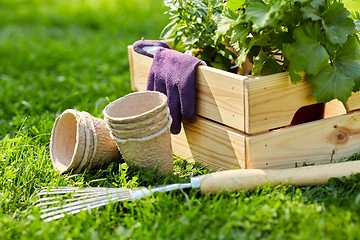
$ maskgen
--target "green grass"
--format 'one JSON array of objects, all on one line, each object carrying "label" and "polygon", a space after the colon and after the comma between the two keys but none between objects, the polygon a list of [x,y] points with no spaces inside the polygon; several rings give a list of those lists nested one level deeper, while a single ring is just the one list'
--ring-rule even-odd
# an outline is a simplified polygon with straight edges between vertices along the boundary
[{"label": "green grass", "polygon": [[[52,167],[49,155],[49,144],[50,134],[55,118],[66,109],[74,108],[102,118],[101,111],[108,103],[131,92],[127,46],[143,37],[147,39],[157,39],[162,29],[168,22],[161,0],[118,0],[22,0],[0,0],[0,235],[0,239],[261,239],[359,239],[360,223],[360,185],[355,176],[353,180],[333,179],[326,186],[297,188],[291,186],[272,188],[268,186],[249,192],[220,193],[214,196],[200,195],[195,191],[176,191],[169,193],[161,193],[144,199],[113,204],[46,224],[40,219],[39,209],[33,207],[34,195],[42,186],[84,186],[133,187],[179,182],[188,182],[190,176],[204,174],[209,171],[176,157],[174,174],[158,179],[153,171],[140,169],[123,163],[110,165],[107,169],[78,175],[72,174],[59,175]],[[353,159],[360,159],[359,155],[354,155]]]}]

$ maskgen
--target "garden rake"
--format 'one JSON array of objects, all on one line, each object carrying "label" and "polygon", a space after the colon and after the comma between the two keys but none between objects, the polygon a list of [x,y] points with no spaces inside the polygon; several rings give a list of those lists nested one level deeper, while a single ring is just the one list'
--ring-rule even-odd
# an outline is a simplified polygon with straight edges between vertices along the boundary
[{"label": "garden rake", "polygon": [[[252,169],[230,170],[217,172],[191,178],[190,183],[174,184],[156,187],[131,189],[125,188],[112,188],[96,187],[78,188],[74,187],[44,188],[36,195],[39,197],[35,204],[37,207],[41,208],[41,218],[48,222],[63,217],[67,214],[75,214],[82,211],[100,207],[112,202],[116,202],[128,200],[136,200],[150,195],[156,192],[166,192],[179,189],[198,188],[203,193],[216,193],[224,189],[232,191],[243,190],[251,190],[269,183],[273,186],[291,184],[297,186],[319,185],[326,184],[331,177],[339,178],[344,177],[350,178],[352,174],[360,172],[360,161],[347,162],[310,166],[288,169],[267,169],[263,170],[259,169]],[[67,199],[63,198],[71,197]]]}]

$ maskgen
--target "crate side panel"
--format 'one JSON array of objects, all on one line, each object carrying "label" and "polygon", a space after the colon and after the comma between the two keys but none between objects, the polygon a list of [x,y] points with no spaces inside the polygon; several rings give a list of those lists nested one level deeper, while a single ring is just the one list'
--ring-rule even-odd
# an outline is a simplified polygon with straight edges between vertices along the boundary
[{"label": "crate side panel", "polygon": [[206,66],[199,66],[196,72],[196,95],[197,101],[196,106],[197,114],[199,115],[234,128],[244,132],[244,121],[245,117],[244,102],[244,81],[247,77],[231,73]]},{"label": "crate side panel", "polygon": [[248,95],[248,110],[249,114],[245,120],[246,124],[249,124],[245,127],[247,133],[252,134],[289,125],[294,115],[299,108],[316,103],[316,99],[312,95],[312,87],[307,81],[303,80],[295,85],[290,80],[289,73],[285,72],[283,73],[275,74],[267,76],[253,78],[245,81],[246,90]]},{"label": "crate side panel", "polygon": [[200,162],[211,170],[215,171],[220,170],[236,168],[245,168],[245,143],[246,135],[234,130],[199,117],[196,120],[193,124],[184,123],[180,134],[176,135],[172,135],[172,146],[174,154],[190,161]]},{"label": "crate side panel", "polygon": [[132,46],[128,46],[127,48],[128,50],[129,66],[131,82],[131,86],[133,91],[136,91],[132,88],[134,88],[135,82],[133,80],[135,79],[134,72],[134,68],[133,53]]},{"label": "crate side panel", "polygon": [[152,58],[143,55],[135,52],[131,46],[129,46],[129,56],[131,56],[129,59],[130,61],[131,85],[133,91],[144,91],[146,90],[148,74],[153,61]]},{"label": "crate side panel", "polygon": [[249,137],[247,143],[247,168],[288,168],[295,167],[295,164],[301,165],[305,162],[309,164],[314,163],[330,163],[331,159],[337,161],[344,157],[348,157],[356,152],[360,152],[360,112],[352,113],[290,127],[270,132]]},{"label": "crate side panel", "polygon": [[[196,70],[196,107],[197,115],[199,115],[217,122],[221,123],[239,130],[244,131],[245,122],[244,121],[244,81],[247,77],[231,73],[206,66],[199,66]],[[152,63],[152,58],[134,52],[130,45],[131,55],[131,73],[132,91],[142,91],[146,90],[147,77]]]}]

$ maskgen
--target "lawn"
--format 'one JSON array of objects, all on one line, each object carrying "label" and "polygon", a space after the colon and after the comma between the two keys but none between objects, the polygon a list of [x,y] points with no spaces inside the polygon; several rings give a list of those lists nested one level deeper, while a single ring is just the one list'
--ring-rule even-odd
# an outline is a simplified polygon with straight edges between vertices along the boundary
[{"label": "lawn", "polygon": [[[289,186],[272,187],[266,186],[251,192],[245,191],[228,193],[224,192],[214,195],[201,195],[196,191],[178,191],[157,194],[140,200],[109,204],[104,207],[47,223],[41,221],[39,210],[33,206],[35,193],[45,186],[78,186],[135,187],[189,181],[190,176],[203,174],[208,172],[205,168],[174,157],[175,165],[174,174],[159,179],[153,171],[139,169],[121,162],[112,164],[106,169],[79,174],[60,174],[53,169],[49,154],[50,134],[55,118],[65,110],[70,108],[88,112],[102,118],[102,109],[110,102],[131,92],[127,46],[140,39],[157,39],[162,29],[169,21],[161,0],[60,0],[0,0],[0,239],[264,239],[360,239],[360,184],[355,176],[352,180],[332,179],[325,186],[300,188]],[[356,153],[352,159],[360,159]]]}]

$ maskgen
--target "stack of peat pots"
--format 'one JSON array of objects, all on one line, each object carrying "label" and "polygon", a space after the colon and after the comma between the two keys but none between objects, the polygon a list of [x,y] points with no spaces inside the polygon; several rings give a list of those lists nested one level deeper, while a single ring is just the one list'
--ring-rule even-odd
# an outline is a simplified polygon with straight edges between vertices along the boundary
[{"label": "stack of peat pots", "polygon": [[167,97],[162,93],[154,91],[143,91],[129,94],[110,103],[103,111],[104,117],[111,132],[111,136],[115,141],[124,159],[127,163],[139,165],[139,167],[154,168],[157,166],[160,173],[166,174],[172,172],[173,168],[173,159],[171,141],[170,127],[172,120],[167,103]]},{"label": "stack of peat pots", "polygon": [[87,170],[97,169],[105,166],[114,161],[119,161],[121,157],[115,142],[110,136],[110,132],[105,121],[103,119],[97,118],[86,112],[82,112],[72,109],[67,109],[55,121],[54,126],[52,130],[50,144],[50,155],[54,168],[62,173],[73,171],[74,173],[78,173]]}]

